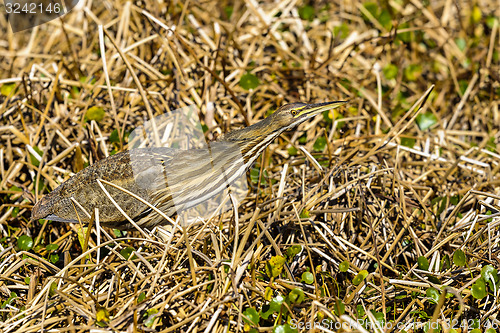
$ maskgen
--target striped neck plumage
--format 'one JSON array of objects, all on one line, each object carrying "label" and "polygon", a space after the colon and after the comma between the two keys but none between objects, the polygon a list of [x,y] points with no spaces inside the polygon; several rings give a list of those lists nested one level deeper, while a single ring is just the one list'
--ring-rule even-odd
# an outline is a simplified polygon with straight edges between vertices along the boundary
[{"label": "striped neck plumage", "polygon": [[238,146],[242,156],[246,162],[251,161],[253,162],[272,141],[287,129],[273,125],[267,118],[255,124],[242,129],[236,130],[226,134],[219,141],[225,141]]}]

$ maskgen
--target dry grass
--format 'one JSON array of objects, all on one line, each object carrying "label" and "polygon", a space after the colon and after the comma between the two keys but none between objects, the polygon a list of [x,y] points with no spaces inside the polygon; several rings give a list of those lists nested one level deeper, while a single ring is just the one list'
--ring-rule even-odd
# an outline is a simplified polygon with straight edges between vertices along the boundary
[{"label": "dry grass", "polygon": [[[487,296],[478,300],[471,291],[481,285],[481,268],[499,265],[500,207],[500,123],[499,10],[497,1],[430,1],[426,6],[417,0],[384,2],[373,7],[356,0],[337,5],[326,2],[309,5],[286,0],[269,3],[252,0],[221,3],[216,1],[163,3],[149,0],[134,2],[110,1],[84,1],[66,17],[22,33],[11,34],[2,15],[0,24],[0,86],[0,186],[0,289],[2,332],[51,330],[84,331],[91,329],[189,331],[210,332],[285,329],[285,322],[308,325],[328,319],[335,323],[361,319],[369,331],[381,331],[368,324],[385,317],[387,331],[399,324],[449,323],[454,319],[470,326],[475,318],[484,332],[489,324],[498,327],[498,284],[486,283]],[[230,212],[170,234],[157,229],[146,237],[137,232],[122,234],[94,228],[85,236],[78,225],[44,221],[29,223],[32,202],[87,165],[117,150],[127,149],[127,140],[113,140],[113,130],[120,137],[153,116],[191,104],[198,105],[209,139],[248,123],[254,123],[283,103],[297,101],[316,102],[349,98],[349,107],[313,120],[273,142],[253,171],[261,177],[244,202]],[[251,91],[240,86],[240,78],[248,72],[259,78],[259,85]],[[268,270],[276,256],[285,256],[287,263],[272,279]],[[265,319],[270,299],[281,296],[287,299]],[[35,244],[27,250],[20,249],[18,237],[29,235]],[[102,121],[85,119],[97,107],[106,111]],[[245,326],[244,317],[254,314],[260,323]],[[433,301],[444,287],[453,296]],[[466,266],[457,266],[460,250],[466,254]],[[421,129],[423,118],[431,119],[431,128]],[[354,278],[359,273],[367,275],[360,283]],[[408,325],[407,331],[424,331]],[[355,325],[345,330],[363,330]],[[292,300],[304,294],[302,302]]]}]

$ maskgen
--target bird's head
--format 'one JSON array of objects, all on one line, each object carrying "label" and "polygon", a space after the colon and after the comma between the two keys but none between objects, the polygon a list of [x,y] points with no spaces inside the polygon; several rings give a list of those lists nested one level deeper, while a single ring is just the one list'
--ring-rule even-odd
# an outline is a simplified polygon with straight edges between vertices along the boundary
[{"label": "bird's head", "polygon": [[285,131],[295,127],[310,118],[325,111],[336,108],[346,103],[346,101],[336,101],[330,102],[313,104],[299,103],[301,102],[283,105],[272,114],[265,119],[257,123],[243,129],[231,132],[223,136],[221,140],[242,142],[244,144],[256,142],[269,138],[275,137]]},{"label": "bird's head", "polygon": [[299,102],[283,105],[271,115],[268,118],[273,127],[286,130],[297,126],[306,120],[313,117],[318,114],[338,107],[348,102],[345,101],[335,101],[333,102],[329,102],[313,104],[308,104]]}]

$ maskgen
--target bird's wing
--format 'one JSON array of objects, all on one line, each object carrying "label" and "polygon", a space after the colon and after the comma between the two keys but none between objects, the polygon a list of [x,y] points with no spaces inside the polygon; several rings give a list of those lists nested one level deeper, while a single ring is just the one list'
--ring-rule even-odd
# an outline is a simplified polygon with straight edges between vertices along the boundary
[{"label": "bird's wing", "polygon": [[79,221],[72,219],[65,219],[53,214],[51,214],[47,216],[46,215],[45,219],[58,222],[71,223],[79,223]]}]

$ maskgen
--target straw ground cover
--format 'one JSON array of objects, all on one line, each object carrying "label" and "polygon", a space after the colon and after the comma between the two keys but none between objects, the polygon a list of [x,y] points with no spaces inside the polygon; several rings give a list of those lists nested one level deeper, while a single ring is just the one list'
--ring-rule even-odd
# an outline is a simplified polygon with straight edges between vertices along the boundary
[{"label": "straw ground cover", "polygon": [[[498,331],[498,298],[500,167],[499,129],[499,12],[497,1],[384,1],[379,3],[357,1],[309,3],[290,1],[194,1],[165,3],[148,0],[135,2],[111,1],[83,1],[67,16],[25,32],[12,34],[4,17],[0,17],[0,170],[1,174],[0,255],[0,327],[3,332],[52,330],[85,331],[93,328],[147,331],[286,331],[317,329],[336,330],[342,322],[345,330],[405,331],[458,330]],[[232,129],[259,121],[285,102],[314,102],[349,99],[348,106],[318,117],[274,141],[248,173],[250,194],[230,211],[185,228],[157,229],[150,233],[127,232],[46,221],[29,221],[31,204],[85,166],[128,147],[128,133],[152,117],[192,104],[198,107],[208,141]]]}]

